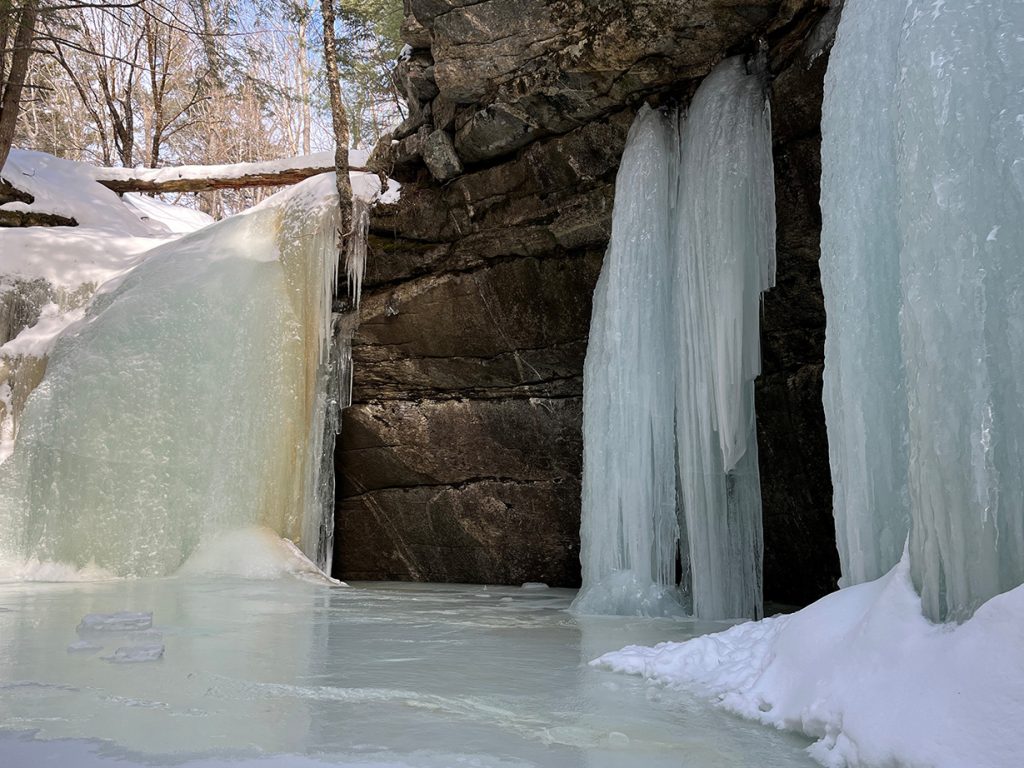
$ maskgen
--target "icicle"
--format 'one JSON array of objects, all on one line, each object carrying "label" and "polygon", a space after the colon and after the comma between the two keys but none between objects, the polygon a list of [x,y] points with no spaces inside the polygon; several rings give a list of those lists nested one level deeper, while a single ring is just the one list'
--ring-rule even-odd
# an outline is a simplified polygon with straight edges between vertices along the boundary
[{"label": "icicle", "polygon": [[835,512],[846,583],[873,578],[895,562],[909,516],[911,572],[930,618],[963,619],[989,597],[1024,583],[1024,323],[1024,194],[1021,72],[1024,68],[1024,3],[956,0],[891,4],[847,0],[830,64],[823,136],[823,271],[829,326],[826,403],[836,494]]},{"label": "icicle", "polygon": [[677,117],[643,109],[631,130],[617,180],[612,239],[595,295],[584,382],[583,590],[573,606],[580,612],[658,615],[680,611],[681,594],[676,588],[676,557],[681,548],[684,585],[692,598],[694,614],[706,618],[757,617],[761,611],[761,510],[754,412],[754,380],[760,371],[759,320],[760,294],[775,281],[774,193],[769,116],[761,77],[748,75],[741,58],[725,60],[700,86],[679,133]]},{"label": "icicle", "polygon": [[353,309],[359,309],[363,279],[365,271],[367,251],[367,239],[369,227],[370,211],[370,203],[357,196],[353,196],[352,233],[347,244],[345,265],[348,291],[352,299]]},{"label": "icicle", "polygon": [[[328,315],[331,330],[323,339],[330,346],[327,355],[322,357],[317,376],[314,415],[311,425],[309,458],[304,524],[301,540],[304,553],[324,571],[329,571],[333,554],[335,491],[334,443],[341,430],[341,411],[351,405],[353,372],[351,346],[357,325],[362,282],[365,269],[371,202],[353,195],[353,228],[345,243],[345,266],[350,306],[347,311]],[[336,292],[337,258],[330,259],[326,254],[324,264],[334,263],[334,273],[327,299],[332,299]],[[329,245],[337,254],[337,240],[332,240]]]},{"label": "icicle", "polygon": [[907,406],[900,351],[898,242],[896,184],[895,113],[886,105],[896,87],[898,72],[896,50],[906,6],[899,3],[882,3],[866,14],[852,2],[844,13],[829,64],[823,120],[822,216],[823,220],[821,270],[827,317],[824,381],[824,401],[834,493],[834,515],[844,586],[881,577],[900,560],[909,527],[907,488]]}]

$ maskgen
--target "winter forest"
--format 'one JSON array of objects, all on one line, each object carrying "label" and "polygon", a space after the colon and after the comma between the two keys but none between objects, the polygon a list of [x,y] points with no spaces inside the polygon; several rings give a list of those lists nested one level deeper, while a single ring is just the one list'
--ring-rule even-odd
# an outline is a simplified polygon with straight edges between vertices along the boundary
[{"label": "winter forest", "polygon": [[0,767],[144,768],[1019,768],[1024,754],[1024,112],[1024,0],[0,0]]},{"label": "winter forest", "polygon": [[[147,2],[48,3],[6,3],[0,15],[3,62],[4,104],[0,119],[0,147],[12,145],[100,166],[149,167],[234,164],[306,155],[334,148],[329,96],[325,76],[322,10],[317,3]],[[357,0],[338,7],[335,46],[342,101],[349,116],[352,148],[372,148],[391,124],[405,117],[406,106],[395,74],[401,43],[402,4],[393,0]],[[253,189],[212,192],[183,201],[217,218],[249,208],[266,194]],[[27,51],[20,42],[27,38],[33,41]]]}]

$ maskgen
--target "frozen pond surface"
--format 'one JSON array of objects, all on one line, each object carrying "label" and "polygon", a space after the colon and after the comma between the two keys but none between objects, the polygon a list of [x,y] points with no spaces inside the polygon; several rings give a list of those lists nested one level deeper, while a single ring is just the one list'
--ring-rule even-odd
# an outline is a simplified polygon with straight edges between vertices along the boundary
[{"label": "frozen pond surface", "polygon": [[[0,766],[16,768],[49,764],[82,768],[142,765],[237,766],[412,766],[417,768],[537,766],[763,768],[816,765],[804,754],[805,740],[739,720],[682,693],[651,686],[641,680],[586,667],[587,660],[627,644],[679,640],[727,626],[723,623],[625,618],[577,619],[566,613],[573,591],[445,585],[358,584],[355,588],[331,588],[291,579],[269,581],[164,579],[68,584],[0,584]],[[87,614],[135,613],[107,623]]]}]

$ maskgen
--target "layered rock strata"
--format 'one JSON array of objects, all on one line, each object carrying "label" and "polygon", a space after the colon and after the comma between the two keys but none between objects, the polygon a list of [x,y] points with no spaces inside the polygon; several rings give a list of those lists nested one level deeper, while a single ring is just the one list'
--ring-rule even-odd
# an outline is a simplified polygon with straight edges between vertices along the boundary
[{"label": "layered rock strata", "polygon": [[767,51],[773,75],[779,230],[779,284],[764,303],[764,373],[758,391],[766,547],[765,592],[769,599],[801,603],[834,586],[836,566],[827,452],[820,398],[824,318],[816,263],[820,225],[817,201],[820,100],[831,14],[827,0],[477,0],[408,0],[403,34],[409,44],[400,71],[411,113],[370,161],[404,182],[402,199],[374,212],[360,328],[354,342],[354,405],[346,413],[337,457],[339,484],[335,573],[344,578],[578,585],[582,375],[592,294],[609,234],[614,180],[628,128],[640,103],[685,102],[701,78],[726,54]]}]

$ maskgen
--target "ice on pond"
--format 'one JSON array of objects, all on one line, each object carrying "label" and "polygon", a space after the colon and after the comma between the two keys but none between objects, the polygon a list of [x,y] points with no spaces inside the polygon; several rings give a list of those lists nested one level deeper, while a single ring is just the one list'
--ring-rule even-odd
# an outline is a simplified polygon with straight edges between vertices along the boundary
[{"label": "ice on pond", "polygon": [[[360,766],[524,768],[678,768],[682,758],[693,768],[812,768],[803,750],[808,741],[745,724],[679,691],[650,696],[645,684],[586,667],[587,660],[628,643],[678,640],[726,627],[727,623],[571,616],[567,611],[573,593],[564,589],[524,590],[520,587],[482,587],[431,585],[361,585],[345,590],[292,578],[261,580],[201,576],[67,584],[0,583],[0,625],[0,681],[20,681],[0,691],[0,760],[5,768],[39,765],[58,757],[68,766],[219,765],[259,759],[263,764]],[[66,652],[76,617],[145,605],[165,629],[161,642],[137,639],[151,630],[105,634],[107,651],[96,655]]]}]

